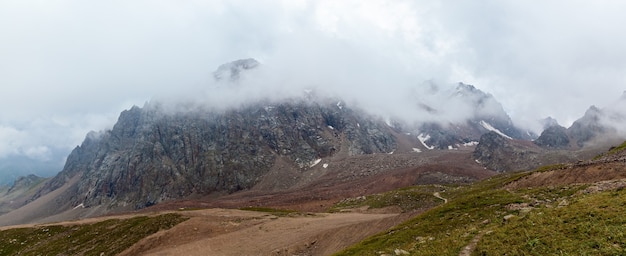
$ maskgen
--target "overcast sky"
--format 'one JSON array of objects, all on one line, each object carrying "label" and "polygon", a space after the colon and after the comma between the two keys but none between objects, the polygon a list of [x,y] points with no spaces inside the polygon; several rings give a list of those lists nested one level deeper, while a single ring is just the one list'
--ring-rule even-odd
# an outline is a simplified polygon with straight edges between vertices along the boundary
[{"label": "overcast sky", "polygon": [[111,128],[121,111],[156,98],[183,97],[218,93],[207,89],[212,82],[211,74],[220,64],[242,58],[255,57],[274,75],[269,81],[289,87],[326,85],[345,95],[352,91],[364,100],[376,100],[377,96],[419,85],[428,79],[447,83],[462,82],[472,84],[498,99],[517,125],[530,127],[537,119],[552,116],[563,125],[569,125],[591,105],[602,107],[617,99],[626,88],[626,1],[583,0],[543,1],[442,1],[362,0],[204,1],[122,0],[118,1],[52,0],[0,0],[0,160],[18,156],[50,160],[54,150],[69,150],[82,142],[87,131]]}]

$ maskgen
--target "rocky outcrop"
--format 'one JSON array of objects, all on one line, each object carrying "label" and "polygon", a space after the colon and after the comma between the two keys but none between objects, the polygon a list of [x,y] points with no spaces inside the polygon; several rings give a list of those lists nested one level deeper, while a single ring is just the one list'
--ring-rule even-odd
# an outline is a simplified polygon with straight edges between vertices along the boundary
[{"label": "rocky outcrop", "polygon": [[560,126],[557,120],[551,117],[547,117],[543,119],[542,119],[539,121],[542,126],[544,130],[549,128],[553,126]]},{"label": "rocky outcrop", "polygon": [[147,105],[143,108],[135,107],[122,113],[112,130],[100,133],[90,133],[82,144],[71,153],[62,172],[49,182],[39,191],[38,197],[60,187],[73,177],[80,176],[79,180],[59,198],[73,206],[81,204],[86,207],[101,205],[139,209],[167,200],[196,195],[208,195],[212,193],[228,193],[251,188],[268,172],[278,158],[287,159],[294,169],[303,171],[315,164],[317,159],[331,156],[340,151],[353,155],[392,152],[396,146],[395,140],[385,123],[347,107],[302,100],[294,100],[289,102],[258,104],[222,112],[205,110],[173,114],[167,114],[162,105],[156,103]]},{"label": "rocky outcrop", "polygon": [[[490,131],[497,131],[511,138],[529,140],[536,137],[531,133],[517,128],[512,121],[501,105],[493,96],[482,91],[471,85],[459,83],[454,90],[442,94],[440,102],[431,102],[431,105],[421,102],[419,107],[434,115],[437,115],[442,112],[465,113],[466,117],[461,120],[430,122],[424,123],[413,132],[429,138],[424,142],[429,146],[440,149],[447,149],[451,147],[456,147],[461,144],[478,141],[482,135]],[[432,90],[436,91],[440,90],[435,84],[431,84]]]},{"label": "rocky outcrop", "polygon": [[260,64],[258,61],[252,58],[242,59],[234,61],[224,64],[220,65],[217,70],[213,72],[213,76],[216,81],[221,81],[227,79],[230,81],[235,81],[240,78],[241,73],[247,70],[253,69],[259,66]]},{"label": "rocky outcrop", "polygon": [[557,126],[552,126],[545,129],[539,137],[533,142],[538,145],[545,148],[564,148],[568,147],[570,142],[569,138],[567,134],[567,129],[561,126],[555,125]]},{"label": "rocky outcrop", "polygon": [[521,145],[519,141],[514,141],[506,138],[495,132],[489,132],[482,136],[473,154],[474,159],[475,159],[484,166],[492,170],[500,172],[511,171],[525,170],[533,168],[537,166],[537,162],[538,153],[526,145]]},{"label": "rocky outcrop", "polygon": [[567,133],[570,139],[575,142],[578,147],[583,147],[585,143],[589,141],[595,137],[601,134],[607,133],[610,128],[602,124],[601,121],[603,114],[602,110],[592,105],[585,113],[583,117],[577,120],[567,129]]}]

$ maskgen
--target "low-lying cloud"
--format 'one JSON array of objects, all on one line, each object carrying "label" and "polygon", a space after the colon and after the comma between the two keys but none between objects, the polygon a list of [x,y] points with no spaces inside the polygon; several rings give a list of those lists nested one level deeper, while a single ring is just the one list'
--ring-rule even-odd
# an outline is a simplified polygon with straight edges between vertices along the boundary
[{"label": "low-lying cloud", "polygon": [[[72,148],[81,142],[88,130],[100,130],[111,127],[122,110],[153,100],[194,99],[201,98],[219,105],[239,104],[258,96],[297,95],[305,88],[314,88],[340,97],[348,103],[356,102],[383,114],[390,113],[404,119],[431,118],[406,106],[415,103],[429,92],[429,81],[436,81],[443,89],[458,82],[472,84],[495,97],[519,126],[538,129],[537,119],[553,116],[563,125],[569,125],[592,104],[602,107],[626,89],[626,34],[622,33],[626,18],[626,4],[618,1],[552,1],[540,4],[523,1],[491,1],[445,2],[433,0],[313,1],[174,1],[156,0],[90,2],[74,0],[33,1],[25,0],[0,1],[0,81],[0,160],[15,154],[46,158],[45,148]],[[222,63],[249,57],[258,59],[264,65],[252,73],[243,89],[229,91],[212,87],[212,71]],[[468,114],[456,109],[445,114],[448,119],[460,119]],[[432,104],[458,104],[451,100],[445,101],[436,98]]]}]

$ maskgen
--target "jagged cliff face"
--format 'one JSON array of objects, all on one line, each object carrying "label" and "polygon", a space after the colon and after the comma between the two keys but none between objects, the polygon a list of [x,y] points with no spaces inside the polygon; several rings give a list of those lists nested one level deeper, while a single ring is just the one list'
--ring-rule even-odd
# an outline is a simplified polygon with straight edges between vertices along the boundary
[{"label": "jagged cliff face", "polygon": [[500,172],[524,170],[537,166],[537,159],[538,155],[536,151],[529,150],[528,148],[518,144],[519,142],[506,138],[497,133],[492,131],[483,135],[480,140],[473,154],[474,159],[475,159],[489,169]]},{"label": "jagged cliff face", "polygon": [[554,125],[549,127],[543,131],[541,135],[534,142],[539,146],[547,148],[566,148],[570,145],[570,140],[567,134],[567,129],[563,127],[558,125]]},{"label": "jagged cliff face", "polygon": [[[206,106],[196,106],[192,103],[184,107],[174,107],[156,102],[122,112],[117,122],[111,131],[89,134],[83,143],[70,154],[62,171],[32,197],[38,198],[64,186],[63,192],[55,199],[60,209],[81,205],[87,207],[102,205],[109,207],[142,208],[168,200],[217,193],[230,193],[255,187],[276,165],[288,165],[290,170],[305,171],[321,159],[339,154],[358,155],[395,152],[399,135],[418,136],[409,141],[418,139],[422,145],[403,145],[414,151],[468,146],[462,144],[476,141],[486,132],[493,131],[508,138],[525,138],[529,136],[515,127],[501,105],[491,96],[470,85],[460,83],[456,88],[418,97],[418,106],[424,108],[434,116],[416,124],[401,124],[384,121],[348,107],[342,101],[319,97],[309,92],[302,98],[261,100],[236,108],[211,109]],[[243,59],[222,65],[213,74],[218,87],[239,88],[246,79],[249,70],[257,68],[260,64],[255,59]],[[446,120],[437,119],[438,113],[446,113]],[[438,100],[427,100],[433,94]]]},{"label": "jagged cliff face", "polygon": [[[435,116],[441,112],[454,112],[463,113],[454,118],[454,115],[444,114],[444,116],[449,116],[454,119],[448,120],[440,120],[437,122],[430,122],[422,124],[416,131],[416,133],[421,133],[426,145],[440,149],[447,149],[456,145],[478,141],[483,134],[492,131],[496,131],[507,137],[518,139],[524,139],[529,140],[534,138],[533,134],[523,131],[515,126],[510,118],[501,105],[493,96],[482,91],[471,85],[459,83],[454,90],[442,92],[443,96],[439,96],[439,101],[435,102],[423,102],[418,105]],[[436,85],[432,84],[432,90],[436,91],[440,90]]]},{"label": "jagged cliff face", "polygon": [[571,141],[575,142],[576,146],[581,147],[592,145],[602,141],[613,140],[622,140],[626,138],[626,92],[625,91],[618,100],[601,109],[594,106],[591,106],[580,119],[576,120],[567,130],[567,134]]},{"label": "jagged cliff face", "polygon": [[206,195],[216,192],[233,192],[251,188],[268,172],[278,158],[286,159],[294,168],[303,170],[316,163],[317,159],[330,156],[343,149],[353,155],[392,152],[397,144],[384,122],[335,104],[324,104],[311,101],[294,101],[280,104],[259,104],[225,112],[199,111],[166,115],[158,104],[151,104],[143,108],[135,107],[122,113],[112,130],[99,134],[92,133],[70,155],[63,171],[40,191],[41,195],[60,187],[76,175],[80,175],[79,179],[62,197],[74,206],[82,204],[86,207],[97,205],[123,206],[135,208],[141,208],[170,199],[181,198],[192,195]]},{"label": "jagged cliff face", "polygon": [[597,136],[608,132],[612,128],[607,127],[601,123],[603,112],[595,106],[591,106],[586,112],[583,117],[577,120],[567,129],[567,133],[570,138],[575,142],[578,147],[583,147],[585,143]]}]

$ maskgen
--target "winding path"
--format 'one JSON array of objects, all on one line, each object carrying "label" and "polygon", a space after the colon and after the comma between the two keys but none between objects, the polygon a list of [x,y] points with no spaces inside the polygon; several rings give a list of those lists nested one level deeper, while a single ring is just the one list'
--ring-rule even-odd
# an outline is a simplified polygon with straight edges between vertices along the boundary
[{"label": "winding path", "polygon": [[439,199],[443,200],[444,202],[444,204],[448,202],[449,201],[445,198],[441,197],[440,193],[438,192],[434,192],[433,195],[434,196]]}]

